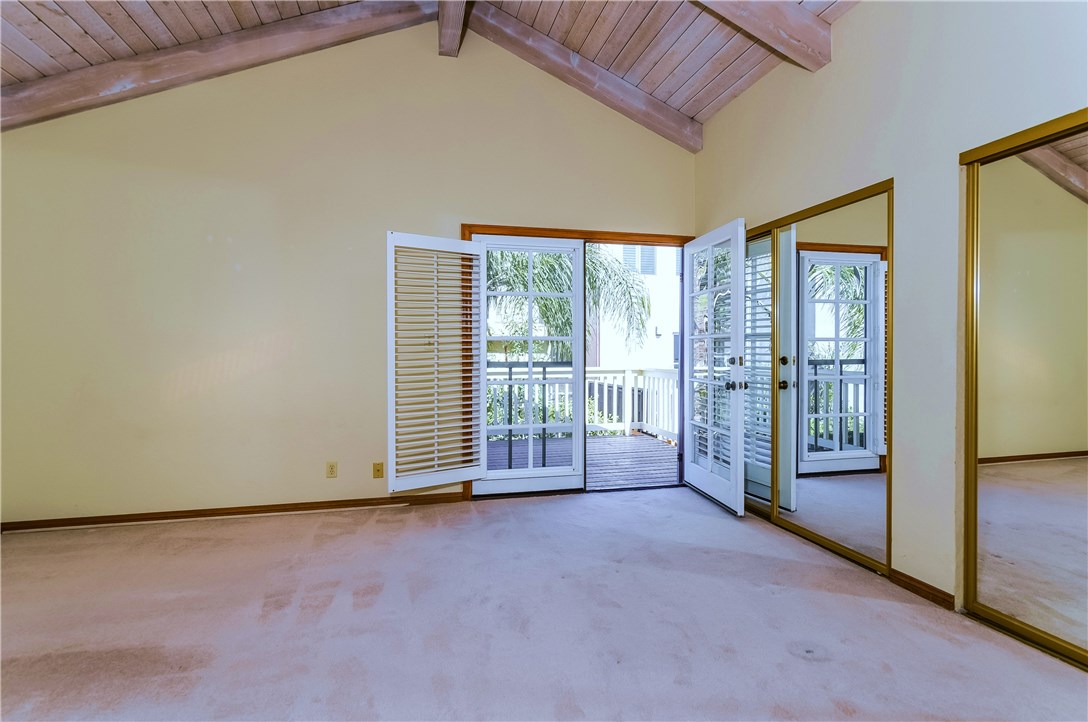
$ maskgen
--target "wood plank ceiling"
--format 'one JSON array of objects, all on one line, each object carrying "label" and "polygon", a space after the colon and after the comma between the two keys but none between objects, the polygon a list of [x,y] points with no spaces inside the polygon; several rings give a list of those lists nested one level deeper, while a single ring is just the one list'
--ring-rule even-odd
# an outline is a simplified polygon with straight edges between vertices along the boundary
[{"label": "wood plank ceiling", "polygon": [[[698,122],[704,122],[722,107],[783,61],[771,50],[703,6],[696,3],[667,0],[655,2],[494,2],[500,9]],[[854,3],[823,0],[801,0],[799,6],[831,23]]]},{"label": "wood plank ceiling", "polygon": [[[773,3],[688,2],[683,0],[478,2],[466,4],[443,1],[441,14],[435,2],[401,3],[415,6],[416,17],[398,27],[452,15],[472,29],[693,152],[701,148],[701,124],[787,58],[812,69],[827,62],[789,30],[760,32],[768,17],[818,24],[826,34],[826,55],[830,57],[830,38],[826,27],[856,3],[845,0],[807,0]],[[0,82],[5,103],[18,101],[21,113],[16,119],[3,112],[5,129],[154,91],[146,90],[96,102],[75,100],[52,112],[23,109],[77,90],[75,82],[62,87],[54,77],[77,72],[93,87],[93,66],[131,67],[133,59],[152,61],[155,56],[196,43],[213,44],[220,53],[231,34],[240,42],[248,34],[298,26],[302,17],[337,19],[349,10],[336,10],[357,1],[180,0],[4,0],[0,5]],[[457,55],[460,39],[443,23],[442,55]],[[228,63],[220,73],[202,71],[204,78],[261,63],[252,57],[245,66]],[[399,4],[366,0],[370,15],[386,12],[369,8]],[[167,87],[201,79],[196,71]],[[295,44],[294,54],[317,48]],[[767,6],[790,6],[773,10],[780,15],[768,15]],[[353,39],[341,33],[335,43]],[[745,14],[759,15],[751,25]],[[778,35],[793,43],[778,44]],[[596,66],[588,70],[581,58]],[[139,77],[147,86],[155,80]],[[384,27],[369,34],[396,28]]]},{"label": "wood plank ceiling", "polygon": [[4,0],[0,5],[0,84],[6,86],[168,48],[353,3],[359,0],[326,0],[275,2],[267,0],[213,0],[209,2],[154,0],[40,0],[21,2]]}]

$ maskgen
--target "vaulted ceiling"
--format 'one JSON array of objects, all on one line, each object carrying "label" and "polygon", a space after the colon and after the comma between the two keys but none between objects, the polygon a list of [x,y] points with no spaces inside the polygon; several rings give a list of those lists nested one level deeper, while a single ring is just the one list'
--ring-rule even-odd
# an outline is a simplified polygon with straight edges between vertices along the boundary
[{"label": "vaulted ceiling", "polygon": [[2,127],[8,129],[76,112],[377,34],[435,20],[439,26],[439,53],[456,57],[466,29],[473,31],[692,152],[702,148],[702,123],[783,61],[815,71],[831,60],[830,24],[855,3],[844,0],[746,2],[705,0],[701,3],[680,0],[499,2],[306,1],[218,0],[6,0],[0,4],[0,83]]}]

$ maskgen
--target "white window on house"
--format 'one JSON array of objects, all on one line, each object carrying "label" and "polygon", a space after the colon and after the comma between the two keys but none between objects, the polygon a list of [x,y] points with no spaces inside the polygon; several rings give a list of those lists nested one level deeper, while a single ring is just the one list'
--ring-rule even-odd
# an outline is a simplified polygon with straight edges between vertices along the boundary
[{"label": "white window on house", "polygon": [[623,260],[625,267],[633,271],[636,271],[643,275],[656,275],[656,247],[650,246],[643,246],[625,245],[623,248]]},{"label": "white window on house", "polygon": [[643,275],[656,275],[656,247],[650,246],[639,246],[640,258],[640,273]]}]

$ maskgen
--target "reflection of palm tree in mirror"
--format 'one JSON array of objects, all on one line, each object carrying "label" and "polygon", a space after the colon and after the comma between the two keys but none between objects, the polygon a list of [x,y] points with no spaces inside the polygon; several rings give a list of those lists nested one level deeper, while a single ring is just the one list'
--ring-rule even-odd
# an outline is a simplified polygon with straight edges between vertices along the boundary
[{"label": "reflection of palm tree in mirror", "polygon": [[[858,302],[866,300],[866,271],[865,266],[821,264],[814,264],[809,267],[808,279],[811,296],[818,299],[835,299],[836,269],[838,269],[838,300],[845,302],[854,301]],[[841,326],[839,336],[846,338],[857,338],[865,335],[865,305],[861,303],[847,303],[840,319]]]},{"label": "reflection of palm tree in mirror", "polygon": [[[599,245],[587,244],[585,248],[585,300],[587,316],[599,315],[611,320],[624,336],[628,349],[635,348],[644,341],[650,312],[650,302],[645,284],[640,275],[623,264],[622,260],[607,252]],[[487,255],[487,282],[489,290],[523,292],[529,289],[529,253],[517,251],[489,251]],[[572,288],[572,260],[570,254],[539,252],[534,254],[532,274],[532,291],[539,293],[569,293]],[[549,336],[571,336],[573,332],[573,316],[570,298],[536,298],[533,311],[537,334]],[[498,316],[515,335],[528,335],[528,298],[521,296],[498,296],[489,298],[489,313]],[[534,341],[534,350],[545,346],[547,360],[572,360],[570,342],[546,342]],[[524,342],[513,342],[522,346],[510,351],[527,353]],[[591,332],[587,324],[587,339]]]}]

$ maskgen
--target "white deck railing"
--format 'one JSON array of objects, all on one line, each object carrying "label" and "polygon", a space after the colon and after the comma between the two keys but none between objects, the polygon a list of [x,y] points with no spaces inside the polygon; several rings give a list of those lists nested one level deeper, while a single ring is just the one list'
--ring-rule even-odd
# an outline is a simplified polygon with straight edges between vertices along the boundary
[{"label": "white deck railing", "polygon": [[598,368],[586,368],[587,431],[618,431],[626,435],[636,430],[674,441],[678,439],[678,378],[676,369],[620,369]]},{"label": "white deck railing", "polygon": [[624,369],[593,367],[586,369],[585,384],[579,400],[571,383],[569,365],[558,363],[541,364],[541,383],[527,384],[526,368],[519,363],[501,362],[488,367],[487,415],[489,428],[500,429],[513,425],[525,425],[534,414],[532,407],[547,408],[547,420],[557,425],[570,424],[576,404],[585,404],[587,432],[618,432],[626,436],[637,430],[675,442],[678,438],[678,378],[676,369]]}]

